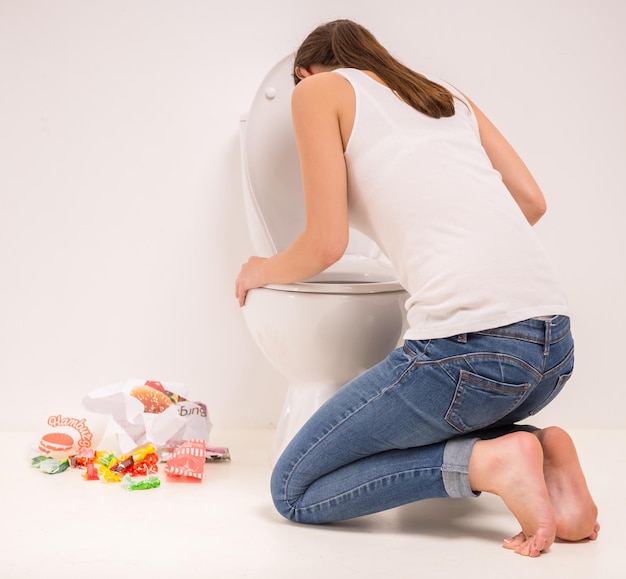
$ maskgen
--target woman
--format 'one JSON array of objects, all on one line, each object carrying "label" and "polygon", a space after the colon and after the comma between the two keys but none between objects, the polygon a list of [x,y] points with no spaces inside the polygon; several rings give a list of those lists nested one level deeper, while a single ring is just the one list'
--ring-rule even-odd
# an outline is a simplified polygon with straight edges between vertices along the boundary
[{"label": "woman", "polygon": [[537,556],[558,538],[566,540],[595,539],[598,533],[597,513],[570,437],[557,426],[542,430],[513,426],[546,406],[562,388],[573,370],[573,346],[565,297],[531,227],[546,211],[542,192],[519,156],[475,105],[453,87],[418,74],[398,62],[366,29],[346,19],[321,25],[306,38],[295,56],[292,114],[302,174],[306,213],[306,228],[290,247],[269,259],[251,257],[236,279],[236,296],[243,307],[247,290],[271,283],[289,283],[310,278],[341,258],[347,245],[349,223],[373,239],[390,260],[410,298],[406,301],[408,325],[403,346],[391,353],[387,359],[347,384],[308,421],[277,461],[272,477],[272,495],[278,511],[290,520],[306,523],[324,523],[360,516],[426,498],[475,496],[485,491],[499,495],[518,520],[522,530],[503,544],[523,555]]}]

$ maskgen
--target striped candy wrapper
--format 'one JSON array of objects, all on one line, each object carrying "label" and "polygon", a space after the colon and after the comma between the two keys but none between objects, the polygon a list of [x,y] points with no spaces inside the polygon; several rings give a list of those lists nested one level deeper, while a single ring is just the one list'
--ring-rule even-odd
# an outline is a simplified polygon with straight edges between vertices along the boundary
[{"label": "striped candy wrapper", "polygon": [[168,476],[185,477],[190,477],[195,479],[202,480],[203,476],[206,452],[206,441],[198,439],[192,439],[185,442],[174,450],[171,456],[167,461],[165,468],[165,472]]}]

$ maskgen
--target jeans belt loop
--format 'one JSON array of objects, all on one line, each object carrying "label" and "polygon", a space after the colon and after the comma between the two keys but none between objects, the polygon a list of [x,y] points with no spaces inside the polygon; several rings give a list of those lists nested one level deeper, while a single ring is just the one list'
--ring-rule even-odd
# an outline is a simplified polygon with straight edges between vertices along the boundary
[{"label": "jeans belt loop", "polygon": [[544,322],[545,326],[544,349],[544,353],[543,351],[544,356],[548,356],[550,348],[551,334],[551,324],[552,326],[551,320],[547,320]]}]

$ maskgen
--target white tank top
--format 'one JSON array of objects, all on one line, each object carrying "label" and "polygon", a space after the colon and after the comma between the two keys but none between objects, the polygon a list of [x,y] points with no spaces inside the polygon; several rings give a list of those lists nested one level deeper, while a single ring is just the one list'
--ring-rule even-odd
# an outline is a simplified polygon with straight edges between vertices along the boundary
[{"label": "white tank top", "polygon": [[351,225],[373,239],[391,262],[401,282],[410,295],[406,302],[408,325],[404,339],[432,339],[497,327],[534,317],[567,313],[567,302],[549,259],[524,215],[504,185],[500,175],[492,166],[480,142],[477,121],[471,107],[455,89],[440,82],[456,96],[456,114],[451,117],[435,119],[419,112],[400,99],[390,90],[359,70],[338,68],[337,72],[353,85],[356,96],[355,121],[345,154],[348,173],[348,192]]}]

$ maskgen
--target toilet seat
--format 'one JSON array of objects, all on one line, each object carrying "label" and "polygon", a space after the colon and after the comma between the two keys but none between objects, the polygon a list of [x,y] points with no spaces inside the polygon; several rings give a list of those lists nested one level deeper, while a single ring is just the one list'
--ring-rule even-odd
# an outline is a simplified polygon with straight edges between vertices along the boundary
[{"label": "toilet seat", "polygon": [[276,290],[307,293],[328,294],[365,294],[391,292],[395,292],[403,290],[401,285],[390,266],[380,259],[366,257],[346,255],[337,262],[321,273],[306,281],[287,284],[269,284],[265,287]]},{"label": "toilet seat", "polygon": [[262,287],[280,291],[305,293],[326,294],[365,294],[395,292],[400,291],[403,289],[400,283],[396,281],[384,282],[361,282],[341,281],[334,283],[302,282],[297,282],[290,284],[269,284]]}]

